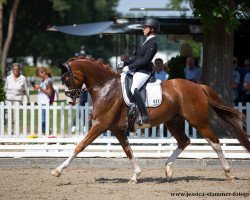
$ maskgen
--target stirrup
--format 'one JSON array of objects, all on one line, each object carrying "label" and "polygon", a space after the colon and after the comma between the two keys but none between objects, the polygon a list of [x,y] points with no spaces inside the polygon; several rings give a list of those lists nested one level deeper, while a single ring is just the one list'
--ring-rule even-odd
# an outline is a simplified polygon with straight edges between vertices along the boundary
[{"label": "stirrup", "polygon": [[138,125],[141,126],[144,124],[148,124],[149,120],[149,117],[145,115],[141,115],[139,120],[138,121]]}]

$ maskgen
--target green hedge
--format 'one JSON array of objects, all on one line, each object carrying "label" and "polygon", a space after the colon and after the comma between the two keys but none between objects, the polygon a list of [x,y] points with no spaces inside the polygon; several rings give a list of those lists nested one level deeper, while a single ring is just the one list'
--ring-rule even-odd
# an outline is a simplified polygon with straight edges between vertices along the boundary
[{"label": "green hedge", "polygon": [[[24,66],[20,69],[22,70],[22,74],[27,77],[30,76],[30,77],[35,76],[36,76],[36,71],[37,67],[35,66]],[[51,66],[47,68],[52,72],[52,76],[60,76],[61,74],[61,73],[60,69],[55,66]]]}]

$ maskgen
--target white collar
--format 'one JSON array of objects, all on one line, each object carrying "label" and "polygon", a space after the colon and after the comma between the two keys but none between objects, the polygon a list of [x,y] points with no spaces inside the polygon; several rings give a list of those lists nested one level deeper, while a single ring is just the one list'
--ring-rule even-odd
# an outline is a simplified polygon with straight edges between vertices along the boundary
[{"label": "white collar", "polygon": [[142,45],[143,45],[149,40],[154,37],[156,36],[154,35],[151,35],[147,36],[147,37],[145,41],[144,41]]},{"label": "white collar", "polygon": [[149,35],[148,37],[147,35],[146,41],[147,41],[152,38],[156,36],[154,35]]}]

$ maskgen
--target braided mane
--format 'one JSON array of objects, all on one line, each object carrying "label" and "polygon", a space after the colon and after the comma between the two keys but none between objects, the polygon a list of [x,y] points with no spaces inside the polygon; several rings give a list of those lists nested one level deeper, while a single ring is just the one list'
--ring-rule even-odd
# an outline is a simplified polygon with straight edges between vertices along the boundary
[{"label": "braided mane", "polygon": [[112,73],[112,75],[116,76],[120,76],[120,75],[116,73],[116,72],[112,70],[112,68],[110,64],[106,64],[100,61],[93,58],[89,58],[85,56],[76,56],[78,57],[73,57],[66,61],[69,62],[75,61],[75,62],[79,61],[83,61],[85,60],[90,61],[96,63],[98,63],[99,66],[101,66],[107,70]]}]

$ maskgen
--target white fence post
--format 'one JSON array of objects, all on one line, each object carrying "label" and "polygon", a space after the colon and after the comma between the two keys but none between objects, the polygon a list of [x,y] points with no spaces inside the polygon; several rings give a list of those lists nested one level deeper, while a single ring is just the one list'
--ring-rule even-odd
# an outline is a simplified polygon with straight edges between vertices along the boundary
[{"label": "white fence post", "polygon": [[7,111],[8,109],[8,137],[11,138],[12,134],[12,121],[13,123],[12,116],[12,105],[9,101],[7,104],[8,108]]},{"label": "white fence post", "polygon": [[[35,107],[34,102],[31,102],[30,109],[30,132],[31,134],[35,134]],[[39,122],[38,124],[38,131],[39,129]],[[38,112],[38,117],[39,115],[39,110]]]},{"label": "white fence post", "polygon": [[75,115],[74,120],[73,124],[74,122],[73,127],[74,125],[76,129],[75,130],[75,136],[79,136],[79,120],[80,114],[79,113],[80,107],[78,103],[75,107],[74,105]]},{"label": "white fence post", "polygon": [[15,133],[14,133],[16,137],[19,137],[20,132],[19,131],[19,115],[20,111],[19,113],[20,107],[20,105],[18,101],[16,104],[15,102],[14,109],[14,116],[15,120],[14,127],[15,132],[14,130]]},{"label": "white fence post", "polygon": [[42,133],[42,105],[40,104],[38,104],[38,137],[41,137]]},{"label": "white fence post", "polygon": [[68,108],[68,136],[71,137],[72,137],[72,131],[71,133],[72,123],[72,105],[69,105]]},{"label": "white fence post", "polygon": [[54,102],[53,105],[53,122],[52,120],[53,124],[52,122],[53,130],[53,135],[56,136],[57,134],[57,109],[58,111],[57,106],[57,102]]},{"label": "white fence post", "polygon": [[48,103],[45,107],[46,111],[46,117],[45,122],[46,120],[45,130],[47,138],[49,136],[50,128],[50,106]]},{"label": "white fence post", "polygon": [[27,102],[26,102],[22,105],[23,111],[23,124],[22,122],[23,128],[23,136],[26,137],[27,135],[27,125],[28,127],[27,122]]},{"label": "white fence post", "polygon": [[60,131],[61,137],[65,137],[65,128],[64,124],[65,118],[65,105],[63,101],[60,106],[61,109],[59,110],[61,111],[60,118],[61,122],[60,120]]}]

